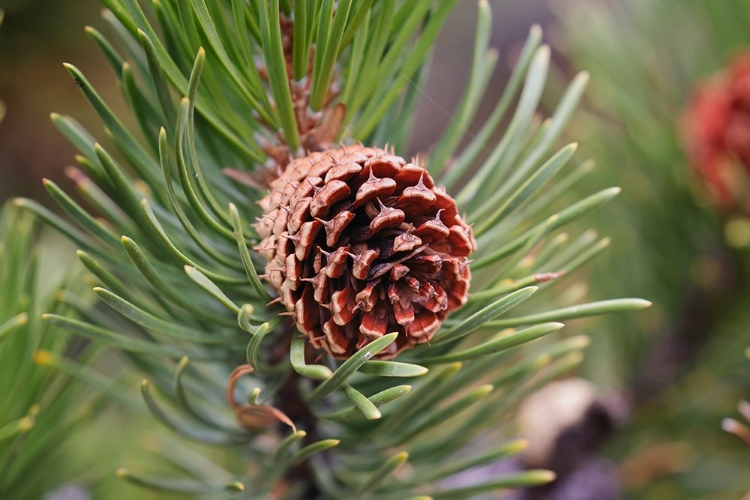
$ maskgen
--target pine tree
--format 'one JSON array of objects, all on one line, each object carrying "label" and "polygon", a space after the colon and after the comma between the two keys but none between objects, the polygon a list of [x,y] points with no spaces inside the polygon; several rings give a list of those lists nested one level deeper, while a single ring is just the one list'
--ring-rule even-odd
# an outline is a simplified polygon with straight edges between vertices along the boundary
[{"label": "pine tree", "polygon": [[[42,312],[51,312],[73,318],[78,314],[74,306],[66,302],[66,298],[81,293],[84,287],[79,282],[81,273],[70,273],[64,278],[49,267],[58,260],[49,252],[44,252],[35,243],[36,224],[32,217],[9,205],[0,212],[0,330],[0,378],[2,385],[0,400],[0,490],[5,498],[39,498],[45,492],[71,478],[77,472],[60,464],[65,458],[64,443],[102,407],[103,399],[86,397],[87,389],[74,378],[65,377],[46,366],[53,359],[62,359],[67,350],[75,350],[80,363],[94,359],[100,351],[92,346],[83,344],[72,335],[54,325],[42,322]],[[76,299],[76,303],[87,309],[91,304]],[[49,280],[40,279],[41,272],[47,273]]]},{"label": "pine tree", "polygon": [[[17,201],[77,244],[79,260],[100,284],[93,291],[116,315],[87,321],[52,312],[44,320],[114,350],[143,375],[141,394],[154,418],[184,438],[226,447],[235,459],[232,471],[164,450],[164,457],[187,471],[187,477],[165,478],[143,471],[119,470],[121,477],[156,490],[263,498],[463,498],[551,481],[551,472],[532,470],[475,479],[467,486],[453,480],[463,472],[521,452],[523,443],[503,441],[513,432],[508,417],[523,396],[579,364],[587,339],[581,335],[528,343],[561,330],[563,320],[646,307],[647,301],[626,298],[573,306],[566,276],[599,254],[609,241],[560,232],[564,227],[612,199],[620,189],[608,188],[566,205],[564,196],[589,169],[588,162],[568,172],[576,144],[553,151],[588,81],[586,72],[575,76],[551,117],[543,121],[536,115],[550,63],[540,28],[533,26],[502,96],[476,135],[467,135],[499,55],[489,47],[490,13],[487,1],[479,1],[475,48],[466,90],[450,125],[431,151],[409,161],[403,158],[414,123],[414,111],[432,47],[456,0],[381,1],[285,0],[216,2],[159,0],[146,13],[135,0],[105,0],[104,16],[116,43],[92,28],[86,29],[114,70],[139,131],[130,131],[73,64],[65,67],[103,121],[108,137],[98,140],[71,117],[52,114],[53,123],[81,152],[70,172],[79,200],[48,180],[44,185],[69,219],[28,200]],[[492,142],[504,122],[501,140]]]}]

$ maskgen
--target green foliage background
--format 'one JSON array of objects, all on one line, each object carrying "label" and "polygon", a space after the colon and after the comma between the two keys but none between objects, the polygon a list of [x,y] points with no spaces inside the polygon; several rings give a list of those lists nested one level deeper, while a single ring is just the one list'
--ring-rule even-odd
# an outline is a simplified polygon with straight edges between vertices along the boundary
[{"label": "green foliage background", "polygon": [[[750,264],[748,223],[744,216],[724,213],[712,204],[686,158],[680,136],[680,119],[695,85],[712,76],[750,46],[750,1],[715,0],[635,0],[626,2],[599,1],[565,2],[554,7],[564,27],[566,43],[563,50],[575,66],[588,68],[592,75],[592,87],[575,127],[590,155],[601,164],[596,182],[618,179],[625,194],[602,223],[613,229],[613,251],[597,263],[591,277],[593,290],[607,290],[620,285],[626,290],[644,290],[656,307],[642,315],[601,321],[600,326],[613,333],[596,337],[586,361],[586,374],[600,384],[624,388],[637,402],[631,424],[612,442],[611,453],[622,464],[624,477],[632,498],[737,498],[749,489],[750,454],[731,436],[722,433],[718,424],[724,416],[736,414],[735,404],[750,395],[750,374],[745,349],[750,343]],[[662,386],[649,398],[644,397],[643,380],[649,376],[663,375]],[[660,372],[658,364],[669,364],[669,354],[685,353],[673,371]],[[648,461],[658,455],[658,466]]]},{"label": "green foliage background", "polygon": [[[19,370],[72,386],[52,410],[99,408],[104,400],[119,402],[69,438],[54,462],[71,465],[25,485],[37,495],[73,480],[88,485],[98,499],[147,495],[111,473],[118,465],[129,482],[156,488],[155,498],[171,498],[168,489],[221,498],[240,481],[269,489],[276,474],[297,460],[330,447],[343,465],[330,477],[317,477],[332,496],[461,498],[513,484],[529,484],[545,479],[533,474],[486,480],[476,492],[424,486],[456,471],[434,455],[464,448],[466,469],[519,451],[501,440],[513,435],[510,409],[535,386],[578,367],[581,349],[592,339],[580,372],[603,387],[620,390],[634,401],[633,418],[606,450],[619,463],[629,499],[736,498],[749,489],[750,452],[718,425],[750,391],[750,365],[744,352],[750,341],[748,239],[727,230],[729,220],[707,202],[683,155],[678,132],[679,117],[695,82],[722,68],[750,39],[750,2],[729,0],[579,1],[554,4],[561,23],[553,41],[574,68],[590,71],[592,81],[581,110],[564,129],[588,78],[584,73],[573,78],[560,107],[550,99],[553,121],[542,124],[537,115],[549,61],[537,29],[532,29],[507,92],[484,128],[466,137],[499,56],[489,48],[489,16],[481,7],[469,83],[451,124],[428,157],[431,170],[445,182],[476,223],[484,253],[478,253],[476,298],[446,326],[463,335],[481,326],[464,345],[404,357],[404,365],[376,365],[331,390],[326,407],[359,419],[350,425],[328,422],[319,442],[304,442],[301,433],[289,433],[281,453],[239,428],[225,407],[223,391],[229,371],[248,357],[262,365],[261,340],[278,341],[273,315],[252,272],[260,262],[237,245],[238,235],[254,238],[248,223],[258,212],[253,203],[260,195],[219,175],[222,166],[260,165],[268,158],[252,137],[274,137],[262,122],[272,122],[296,146],[293,116],[263,100],[265,93],[285,103],[284,86],[274,79],[266,90],[237,34],[252,30],[255,56],[274,61],[272,22],[255,12],[244,19],[262,21],[256,26],[217,23],[223,9],[207,2],[160,2],[141,19],[133,2],[111,0],[104,22],[87,31],[115,74],[130,111],[107,107],[110,89],[99,94],[75,65],[67,68],[106,125],[107,135],[94,120],[85,120],[92,136],[69,115],[53,115],[53,123],[80,151],[73,199],[53,182],[45,187],[68,213],[64,218],[31,200],[19,202],[72,239],[96,282],[39,295],[46,302],[30,307],[8,300],[0,318],[0,340],[24,310],[51,312],[43,327],[57,332],[54,345],[0,346],[0,354],[43,349],[53,352],[40,366],[21,356]],[[453,2],[422,2],[415,9],[396,1],[371,15],[367,43],[344,30],[341,41],[327,33],[309,35],[334,42],[329,54],[341,55],[349,138],[405,150],[432,43]],[[597,303],[582,313],[571,308],[576,302],[622,296],[644,296],[656,304],[648,311],[573,322],[562,338],[494,357],[499,328],[533,325],[528,338],[553,332],[557,321],[642,306],[642,301]],[[643,382],[661,362],[658,346],[685,348],[687,355],[651,397],[643,397]],[[19,260],[32,240],[31,222],[14,207],[4,209],[4,240],[12,241]],[[511,302],[531,293],[534,272],[577,271],[541,289],[537,301],[520,305],[514,318],[492,319]],[[479,452],[462,439],[429,439],[465,429],[465,416],[442,426],[429,417],[448,417],[468,409],[469,434],[492,436],[496,446]],[[373,393],[402,397],[411,389],[417,394],[374,423]],[[272,367],[241,388],[255,397],[278,390],[278,372]],[[306,365],[293,357],[281,371],[327,380],[335,364]],[[0,434],[28,414],[33,402],[50,398],[31,390],[16,412],[0,414]],[[394,417],[438,386],[445,390],[419,408],[426,417],[408,425]],[[412,475],[384,487],[373,479],[398,468],[405,459],[408,450]],[[333,70],[322,56],[313,62],[320,97]],[[387,7],[393,7],[394,23],[415,31],[377,32]],[[580,226],[558,227],[549,214],[587,215]],[[545,96],[562,93],[570,72],[561,70]],[[22,297],[19,280],[3,276],[6,296]],[[379,60],[377,34],[400,49]],[[556,151],[562,131],[569,140],[581,140],[583,155],[570,145]],[[222,448],[192,444],[174,435],[233,446]],[[400,369],[404,384],[395,384],[378,375]],[[458,170],[443,172],[444,158],[458,156]],[[466,349],[479,348],[481,362],[467,362]],[[76,464],[100,460],[96,469],[83,474]],[[625,189],[617,202],[598,207],[615,194],[615,184]],[[500,431],[482,435],[502,411]],[[41,413],[35,430],[53,432]],[[416,377],[423,365],[432,371],[425,381]],[[64,356],[85,345],[86,355]],[[613,241],[587,230],[592,224]],[[64,330],[89,337],[89,345]],[[502,390],[488,389],[477,382],[491,382]],[[258,340],[246,354],[248,336]]]}]

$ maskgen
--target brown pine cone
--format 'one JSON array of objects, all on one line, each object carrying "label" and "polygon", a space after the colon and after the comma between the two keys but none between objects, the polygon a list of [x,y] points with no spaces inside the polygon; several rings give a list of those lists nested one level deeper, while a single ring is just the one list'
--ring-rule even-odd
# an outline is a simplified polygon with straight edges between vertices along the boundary
[{"label": "brown pine cone", "polygon": [[270,192],[260,203],[265,215],[255,224],[262,240],[256,248],[268,261],[264,278],[280,291],[280,300],[293,315],[299,330],[308,336],[314,348],[323,348],[334,357],[345,358],[386,333],[399,332],[397,340],[377,357],[390,358],[403,350],[430,340],[448,313],[466,303],[470,274],[467,257],[476,248],[471,229],[459,214],[454,200],[441,188],[436,187],[427,170],[381,149],[356,146],[311,153],[291,162],[281,176],[271,183]]}]

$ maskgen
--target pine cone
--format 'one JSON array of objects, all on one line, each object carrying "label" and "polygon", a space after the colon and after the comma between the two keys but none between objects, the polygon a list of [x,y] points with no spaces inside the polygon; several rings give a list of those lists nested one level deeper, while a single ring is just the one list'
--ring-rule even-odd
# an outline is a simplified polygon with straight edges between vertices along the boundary
[{"label": "pine cone", "polygon": [[706,183],[720,204],[750,213],[750,198],[746,188],[750,174],[750,55],[744,54],[709,81],[697,86],[682,120],[683,138],[686,150],[695,168]]},{"label": "pine cone", "polygon": [[399,332],[397,340],[377,357],[390,358],[403,350],[430,340],[448,313],[466,303],[470,277],[467,257],[476,248],[471,229],[459,214],[454,200],[441,188],[437,188],[426,169],[381,149],[352,146],[312,154],[292,161],[281,176],[271,183],[269,195],[259,202],[265,214],[255,225],[262,239],[256,248],[268,261],[264,278],[280,291],[280,300],[293,315],[299,330],[307,335],[315,348],[323,348],[334,357],[347,358],[373,340],[391,332]]}]

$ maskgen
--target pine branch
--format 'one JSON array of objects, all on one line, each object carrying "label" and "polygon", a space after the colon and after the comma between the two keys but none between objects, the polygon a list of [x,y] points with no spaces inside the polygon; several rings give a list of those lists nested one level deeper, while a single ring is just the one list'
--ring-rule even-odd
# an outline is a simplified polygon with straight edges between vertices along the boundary
[{"label": "pine branch", "polygon": [[[502,421],[523,396],[578,365],[585,342],[538,341],[563,327],[550,321],[646,307],[646,301],[621,300],[567,308],[563,290],[547,296],[546,314],[525,285],[549,283],[593,258],[607,243],[606,239],[580,255],[580,240],[563,238],[558,231],[620,192],[610,189],[571,205],[551,208],[548,194],[560,195],[581,173],[564,170],[576,148],[568,146],[548,160],[586,84],[586,73],[575,78],[556,112],[540,129],[534,119],[548,69],[549,51],[533,27],[508,87],[482,132],[459,152],[456,148],[475,115],[496,55],[488,46],[491,17],[487,1],[479,1],[479,26],[471,78],[455,124],[450,125],[426,166],[402,159],[382,141],[403,145],[416,97],[412,82],[422,73],[435,40],[456,1],[376,2],[217,2],[163,0],[146,14],[135,0],[106,0],[105,18],[118,40],[112,44],[94,29],[87,30],[115,70],[140,132],[133,133],[115,116],[76,67],[65,65],[104,123],[111,140],[100,143],[71,118],[53,115],[53,122],[81,151],[74,187],[92,206],[87,209],[49,182],[47,187],[74,224],[28,200],[18,202],[80,246],[79,258],[100,284],[94,291],[117,314],[93,323],[47,314],[46,323],[69,329],[122,354],[145,378],[141,393],[153,416],[179,436],[232,448],[246,465],[234,478],[165,478],[123,469],[119,475],[143,487],[187,493],[241,491],[256,497],[339,498],[460,498],[551,481],[551,473],[533,471],[480,481],[466,488],[435,481],[434,464],[447,464],[458,453],[477,453],[498,460],[519,449],[496,453],[489,447],[508,435]],[[325,289],[311,274],[311,251],[332,266],[334,252],[344,260],[345,283],[359,273],[385,282],[415,266],[438,266],[420,275],[421,302],[399,306],[406,319],[384,325],[340,298],[349,285],[314,303],[309,296]],[[398,210],[415,222],[409,230],[389,225],[392,244],[359,271],[327,211],[353,190],[332,174],[331,162],[371,177],[347,178],[355,192],[365,182],[383,182],[389,192],[336,212],[358,224],[374,210]],[[303,219],[320,237],[293,228],[298,202],[286,189],[309,189],[312,193]],[[475,163],[520,93],[520,102],[502,139],[483,164]],[[477,245],[450,195],[433,185],[432,175],[454,192],[476,226]],[[416,205],[389,198],[399,181],[429,201]],[[371,329],[394,327],[361,341],[340,332],[349,324],[360,331],[372,319]],[[415,304],[435,321],[421,331],[407,309]],[[329,310],[338,329],[306,315],[310,307]],[[477,465],[469,459],[443,473],[450,477]],[[282,236],[290,249],[283,262],[274,261]],[[374,299],[396,311],[397,293],[386,303],[385,295]],[[459,276],[447,286],[432,276]],[[430,234],[441,244],[414,243]],[[467,297],[468,271],[474,272],[471,297]],[[387,260],[387,253],[405,252],[398,262]],[[516,305],[520,316],[498,318]],[[374,170],[377,160],[394,178]],[[476,172],[463,187],[457,182],[471,171]],[[403,222],[397,212],[382,223]],[[69,374],[88,374],[67,363]],[[310,169],[320,169],[318,180],[309,178]],[[341,278],[333,268],[325,280]],[[347,344],[335,351],[336,338]]]}]

